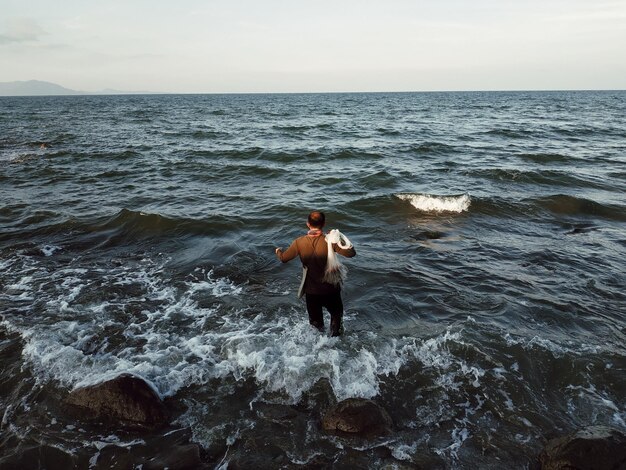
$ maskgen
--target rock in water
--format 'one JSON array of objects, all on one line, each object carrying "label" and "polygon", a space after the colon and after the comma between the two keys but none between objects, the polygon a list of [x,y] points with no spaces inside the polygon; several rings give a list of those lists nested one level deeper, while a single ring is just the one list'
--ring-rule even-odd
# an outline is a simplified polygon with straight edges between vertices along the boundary
[{"label": "rock in water", "polygon": [[329,410],[324,416],[322,420],[322,426],[325,431],[346,433],[362,437],[372,437],[389,433],[392,425],[392,420],[386,411],[371,400],[358,398],[350,398],[339,403]]},{"label": "rock in water", "polygon": [[145,427],[154,428],[159,427],[167,423],[167,412],[164,404],[154,389],[142,379],[130,374],[122,374],[111,380],[93,385],[82,387],[72,391],[66,400],[68,404],[75,406],[88,413],[88,419],[95,419],[114,420],[131,427]]},{"label": "rock in water", "polygon": [[563,437],[557,438],[548,442],[539,457],[542,470],[617,470],[626,468],[626,435],[615,429],[604,426],[590,426]]}]

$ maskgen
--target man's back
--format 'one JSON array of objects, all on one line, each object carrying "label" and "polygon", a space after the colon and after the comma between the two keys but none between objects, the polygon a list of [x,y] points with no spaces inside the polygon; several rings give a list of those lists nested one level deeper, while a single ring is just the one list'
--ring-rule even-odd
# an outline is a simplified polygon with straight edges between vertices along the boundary
[{"label": "man's back", "polygon": [[[304,292],[308,294],[331,294],[339,291],[341,287],[323,281],[324,274],[328,255],[326,237],[322,234],[316,236],[306,235],[297,238],[285,252],[280,256],[281,262],[286,262],[298,256],[300,257],[302,264],[308,269],[304,286]],[[334,251],[346,257],[353,257],[356,253],[354,248],[343,249],[333,244]]]}]

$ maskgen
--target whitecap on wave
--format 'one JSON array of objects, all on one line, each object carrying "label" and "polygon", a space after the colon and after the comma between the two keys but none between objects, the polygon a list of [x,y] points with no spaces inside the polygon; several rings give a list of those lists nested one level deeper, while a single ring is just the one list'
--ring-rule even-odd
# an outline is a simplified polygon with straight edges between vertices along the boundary
[{"label": "whitecap on wave", "polygon": [[453,212],[460,213],[468,210],[471,203],[471,197],[467,194],[452,196],[439,196],[426,194],[408,193],[394,195],[399,199],[407,201],[418,210],[424,212]]}]

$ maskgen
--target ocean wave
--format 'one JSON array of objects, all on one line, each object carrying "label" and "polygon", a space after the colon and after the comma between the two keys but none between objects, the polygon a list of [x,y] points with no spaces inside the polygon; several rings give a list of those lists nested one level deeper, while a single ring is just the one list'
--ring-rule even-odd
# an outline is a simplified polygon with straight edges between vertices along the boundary
[{"label": "ocean wave", "polygon": [[358,224],[360,222],[359,218],[364,214],[374,217],[386,216],[398,211],[398,207],[395,203],[392,196],[388,194],[369,196],[354,199],[336,208],[341,214],[342,220]]},{"label": "ocean wave", "polygon": [[530,199],[529,202],[538,207],[556,214],[562,215],[575,216],[598,217],[606,219],[621,221],[626,221],[626,207],[597,202],[590,199],[561,194],[550,196]]},{"label": "ocean wave", "polygon": [[358,182],[359,186],[370,189],[377,189],[387,187],[391,187],[395,186],[396,182],[396,178],[389,172],[385,170],[377,171],[365,175],[358,178]]},{"label": "ocean wave", "polygon": [[407,194],[396,194],[395,196],[403,201],[407,201],[418,210],[424,212],[432,212],[436,213],[447,212],[452,212],[459,213],[467,211],[471,203],[470,195],[466,194],[451,196],[439,196],[426,194],[412,193]]},{"label": "ocean wave", "polygon": [[14,138],[8,137],[0,137],[0,150],[4,150],[6,148],[10,148],[16,146],[20,143],[20,141]]},{"label": "ocean wave", "polygon": [[557,153],[523,153],[518,155],[520,159],[532,162],[539,163],[563,163],[568,162],[575,159],[569,156]]},{"label": "ocean wave", "polygon": [[567,216],[586,219],[602,219],[622,221],[626,221],[626,208],[620,205],[605,203],[601,203],[585,198],[561,194],[521,199],[503,197],[475,198],[472,201],[472,212],[497,217],[541,217],[549,214],[552,219],[554,215]]},{"label": "ocean wave", "polygon": [[332,124],[326,123],[322,123],[318,124],[313,124],[291,125],[277,124],[272,126],[272,129],[280,131],[290,132],[297,133],[313,129],[327,129],[332,127]]},{"label": "ocean wave", "polygon": [[417,144],[413,144],[401,150],[404,151],[403,152],[422,155],[445,155],[450,154],[455,152],[455,147],[451,145],[440,142],[432,141],[428,141]]},{"label": "ocean wave", "polygon": [[355,148],[346,148],[338,151],[329,152],[326,156],[333,160],[339,159],[340,160],[345,160],[356,159],[360,161],[371,159],[378,159],[383,158],[381,154],[363,149]]},{"label": "ocean wave", "polygon": [[536,136],[535,132],[525,129],[495,128],[481,133],[492,136],[508,138],[509,139],[526,139],[530,137]]},{"label": "ocean wave", "polygon": [[606,189],[611,190],[613,186],[605,181],[594,176],[575,176],[570,172],[550,170],[537,171],[509,168],[484,168],[467,171],[467,175],[472,177],[483,178],[495,181],[533,184],[551,186],[562,186],[587,188]]},{"label": "ocean wave", "polygon": [[309,162],[313,161],[317,162],[355,159],[361,161],[369,159],[378,159],[382,158],[382,154],[369,150],[349,147],[337,149],[326,149],[296,148],[288,151],[284,150],[259,147],[243,147],[245,148],[215,150],[211,149],[194,149],[186,150],[184,154],[195,157],[201,157],[209,159],[221,159],[233,161],[242,160],[254,160],[271,162],[274,164],[288,164],[301,161],[305,161]]},{"label": "ocean wave", "polygon": [[213,235],[219,235],[223,233],[241,229],[244,223],[242,219],[234,216],[225,216],[218,214],[214,214],[202,219],[198,219],[179,217],[171,217],[159,214],[130,210],[125,208],[109,218],[86,219],[68,218],[62,214],[50,211],[37,211],[23,217],[12,231],[6,231],[0,234],[0,241],[7,240],[16,240],[34,237],[43,237],[47,238],[57,236],[74,244],[80,243],[81,239],[86,237],[94,244],[102,236],[108,243],[121,244],[129,241],[146,240],[156,238],[176,236]]},{"label": "ocean wave", "polygon": [[116,235],[146,237],[172,235],[198,235],[217,234],[224,230],[231,230],[241,227],[242,222],[237,218],[214,215],[206,219],[176,218],[165,216],[160,214],[129,210],[124,208],[104,224],[93,226],[90,231],[101,232],[109,232],[112,228],[117,230]]},{"label": "ocean wave", "polygon": [[602,138],[611,137],[622,139],[626,138],[623,128],[608,125],[598,126],[586,124],[587,125],[571,126],[550,126],[549,130],[558,136],[562,136],[566,137],[571,141],[583,141],[585,138],[594,137]]},{"label": "ocean wave", "polygon": [[207,140],[227,137],[230,135],[226,132],[219,131],[213,130],[203,129],[201,130],[196,130],[190,133],[190,137],[197,140]]},{"label": "ocean wave", "polygon": [[243,164],[225,164],[214,170],[214,172],[216,177],[221,178],[234,178],[234,179],[242,177],[261,178],[265,178],[273,180],[278,178],[280,175],[284,174],[288,171],[279,167],[272,167],[263,165]]},{"label": "ocean wave", "polygon": [[123,162],[127,160],[139,159],[143,155],[139,146],[125,149],[105,151],[84,151],[78,148],[70,149],[52,149],[45,152],[45,156],[52,158],[59,159],[62,157],[68,157],[68,159],[78,163],[89,161],[91,162],[102,161],[106,161],[109,165],[112,160],[114,161]]},{"label": "ocean wave", "polygon": [[397,136],[401,135],[401,131],[394,129],[384,127],[380,127],[375,130],[378,132],[382,135],[391,136]]}]

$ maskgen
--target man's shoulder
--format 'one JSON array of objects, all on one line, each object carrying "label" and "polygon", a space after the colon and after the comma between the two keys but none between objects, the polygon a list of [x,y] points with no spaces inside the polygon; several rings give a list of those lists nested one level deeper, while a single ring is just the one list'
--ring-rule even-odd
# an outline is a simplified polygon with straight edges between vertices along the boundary
[{"label": "man's shoulder", "polygon": [[312,237],[306,234],[296,238],[293,243],[298,245],[301,244],[307,244],[304,246],[309,246],[311,242],[313,242],[318,238],[319,238],[323,241],[327,240],[326,239],[324,234],[318,237]]},{"label": "man's shoulder", "polygon": [[324,240],[326,239],[326,235],[324,234],[317,236],[311,236],[306,234],[296,238],[296,240],[301,240],[299,241],[306,240],[314,240],[318,238],[320,238]]}]

